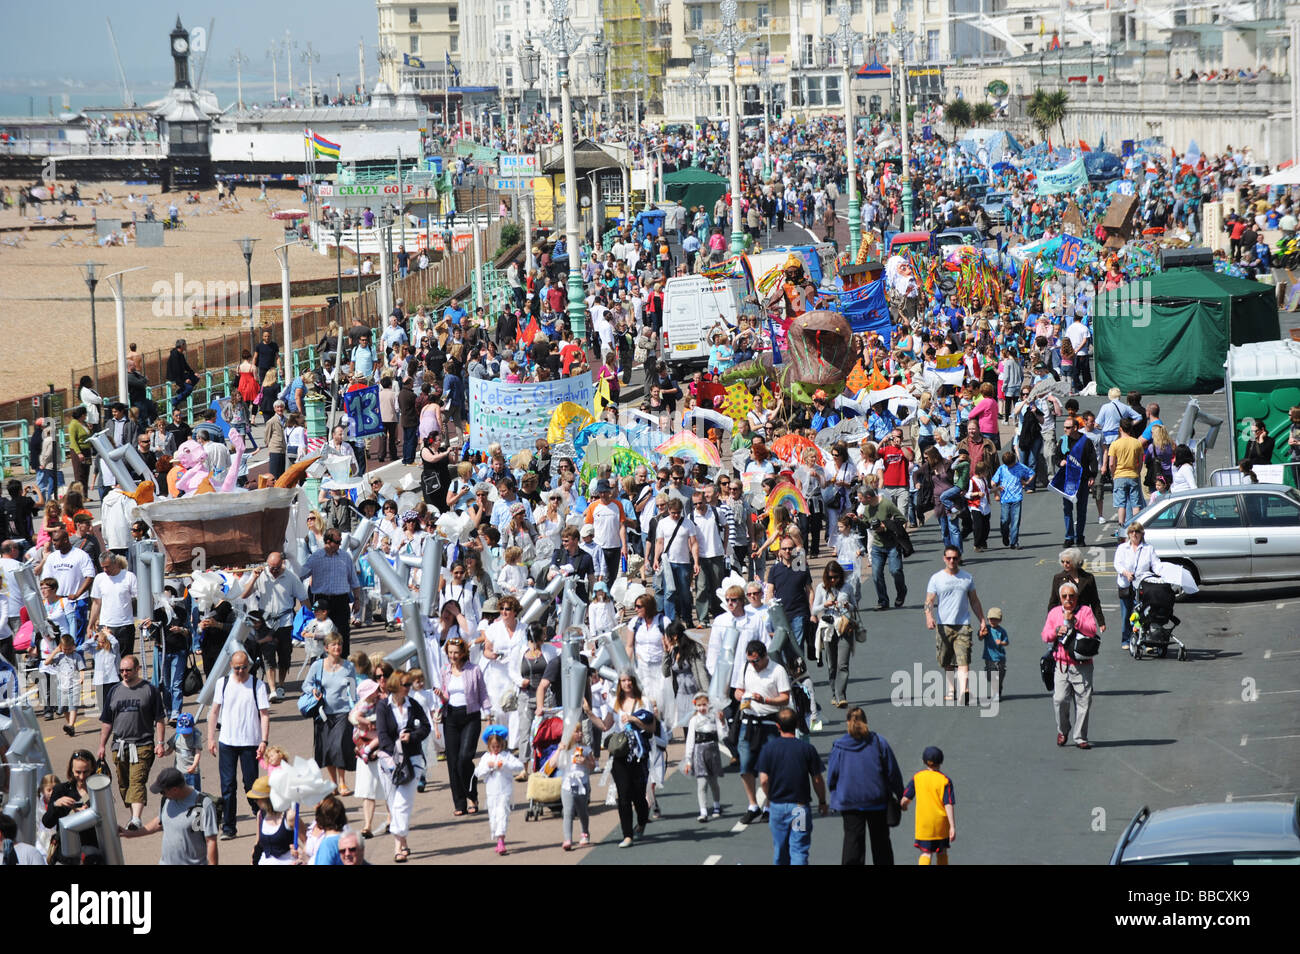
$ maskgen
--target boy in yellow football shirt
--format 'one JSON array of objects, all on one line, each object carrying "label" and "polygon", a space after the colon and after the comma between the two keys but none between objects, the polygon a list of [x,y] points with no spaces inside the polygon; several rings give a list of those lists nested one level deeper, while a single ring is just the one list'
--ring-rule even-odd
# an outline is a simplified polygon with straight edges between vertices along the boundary
[{"label": "boy in yellow football shirt", "polygon": [[916,803],[915,845],[920,851],[918,865],[936,864],[946,866],[948,862],[948,849],[956,836],[955,815],[955,793],[951,779],[939,770],[944,758],[942,750],[935,746],[929,746],[924,751],[922,757],[927,769],[917,773],[909,782],[900,800],[900,807],[905,810],[912,801]]}]

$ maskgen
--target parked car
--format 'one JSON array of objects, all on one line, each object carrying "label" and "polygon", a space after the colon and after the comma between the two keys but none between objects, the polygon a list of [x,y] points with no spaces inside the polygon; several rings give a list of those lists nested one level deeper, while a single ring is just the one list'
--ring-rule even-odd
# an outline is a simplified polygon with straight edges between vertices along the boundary
[{"label": "parked car", "polygon": [[1146,529],[1145,540],[1153,546],[1160,559],[1188,567],[1198,585],[1212,583],[1257,582],[1300,579],[1300,491],[1287,485],[1262,483],[1199,488],[1172,494],[1140,512],[1136,520]]},{"label": "parked car", "polygon": [[980,203],[993,225],[1001,225],[1006,223],[1010,209],[1010,192],[988,192]]},{"label": "parked car", "polygon": [[985,240],[979,229],[973,226],[954,226],[938,233],[934,238],[934,247],[938,250],[948,246],[959,245],[968,245],[978,248],[983,247]]},{"label": "parked car", "polygon": [[1110,859],[1110,865],[1241,865],[1300,864],[1300,798],[1292,802],[1241,802],[1198,804],[1151,811],[1145,805],[1126,826]]}]

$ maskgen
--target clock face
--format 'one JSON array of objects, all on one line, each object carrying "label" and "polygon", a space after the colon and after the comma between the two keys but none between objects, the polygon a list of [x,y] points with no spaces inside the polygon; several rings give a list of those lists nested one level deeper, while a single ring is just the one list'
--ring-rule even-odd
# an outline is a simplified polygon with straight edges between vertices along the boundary
[{"label": "clock face", "polygon": [[173,50],[178,54],[183,54],[187,52],[189,45],[188,40],[183,37],[178,37],[172,42]]}]

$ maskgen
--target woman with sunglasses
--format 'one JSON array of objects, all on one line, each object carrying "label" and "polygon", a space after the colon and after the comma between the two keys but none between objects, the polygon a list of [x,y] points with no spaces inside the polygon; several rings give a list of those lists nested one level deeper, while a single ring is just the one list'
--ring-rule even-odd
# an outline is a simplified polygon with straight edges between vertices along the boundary
[{"label": "woman with sunglasses", "polygon": [[828,658],[832,706],[845,709],[849,674],[849,663],[856,637],[857,605],[856,596],[840,563],[832,560],[826,567],[814,594],[811,619],[816,635],[816,647],[819,653],[818,665]]},{"label": "woman with sunglasses", "polygon": [[[67,765],[67,780],[55,786],[48,799],[48,806],[40,822],[47,828],[55,829],[55,845],[58,845],[58,824],[62,818],[89,805],[89,791],[86,782],[95,771],[96,761],[92,753],[84,748],[73,752]],[[83,850],[89,855],[98,855],[98,838],[96,829],[92,827],[81,832],[80,837]],[[66,858],[58,853],[57,846],[50,857],[54,863],[75,865],[81,863],[79,858]]]},{"label": "woman with sunglasses", "polygon": [[478,527],[490,525],[494,506],[491,496],[491,488],[485,481],[477,484],[474,488],[475,500],[467,505],[467,510],[470,515],[473,526]]},{"label": "woman with sunglasses", "polygon": [[463,637],[455,636],[447,641],[445,648],[448,663],[442,670],[440,686],[433,688],[444,704],[443,725],[447,767],[455,817],[478,813],[477,784],[473,763],[484,715],[490,713],[491,706],[481,670],[469,663],[468,647]]},{"label": "woman with sunglasses", "polygon": [[831,449],[831,463],[823,469],[825,487],[823,498],[826,513],[825,517],[828,547],[833,549],[838,541],[838,521],[841,513],[852,506],[849,496],[852,485],[856,482],[858,474],[857,468],[849,457],[847,444],[838,441]]}]

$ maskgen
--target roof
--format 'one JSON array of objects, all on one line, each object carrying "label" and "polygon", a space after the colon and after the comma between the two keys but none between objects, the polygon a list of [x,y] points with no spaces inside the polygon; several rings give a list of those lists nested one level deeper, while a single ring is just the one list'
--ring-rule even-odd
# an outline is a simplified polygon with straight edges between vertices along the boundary
[{"label": "roof", "polygon": [[[574,143],[575,172],[590,172],[595,170],[621,168],[619,158],[610,153],[600,144],[588,138],[583,138]],[[543,163],[542,172],[546,174],[564,174],[564,166],[563,149],[555,148],[552,152],[552,159]]]},{"label": "roof", "polygon": [[1295,804],[1276,802],[1253,803],[1235,802],[1183,806],[1152,812],[1123,851],[1122,861],[1127,863],[1144,860],[1191,855],[1300,852],[1300,835]]},{"label": "roof", "polygon": [[878,60],[874,60],[871,64],[863,64],[856,72],[856,77],[890,77],[892,74],[891,68],[880,64]]},{"label": "roof", "polygon": [[696,166],[689,166],[664,175],[663,180],[666,184],[673,183],[678,184],[701,183],[729,183],[729,179],[725,176],[718,175]]},{"label": "roof", "polygon": [[223,118],[231,121],[264,124],[290,124],[296,126],[330,123],[374,121],[388,119],[419,118],[424,115],[423,111],[364,106],[343,106],[300,109],[277,108],[258,110],[230,110]]},{"label": "roof", "polygon": [[1256,281],[1237,278],[1208,269],[1186,268],[1173,268],[1154,275],[1149,279],[1151,294],[1154,298],[1210,298],[1219,299],[1229,296],[1236,298],[1265,293],[1276,295],[1273,287]]}]

